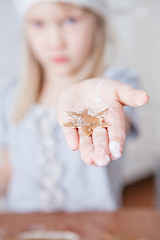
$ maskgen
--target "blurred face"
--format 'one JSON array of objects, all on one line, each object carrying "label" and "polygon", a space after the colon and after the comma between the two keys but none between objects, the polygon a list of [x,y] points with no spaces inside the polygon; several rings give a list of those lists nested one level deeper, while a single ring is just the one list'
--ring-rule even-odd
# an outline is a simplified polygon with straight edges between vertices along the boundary
[{"label": "blurred face", "polygon": [[82,67],[90,55],[93,47],[93,45],[96,27],[96,19],[95,15],[90,12],[83,9],[70,4],[54,3],[49,2],[47,3],[40,3],[31,8],[28,13],[27,18],[26,32],[29,45],[33,54],[37,60],[46,71],[50,69],[57,75],[73,75],[77,73]]}]

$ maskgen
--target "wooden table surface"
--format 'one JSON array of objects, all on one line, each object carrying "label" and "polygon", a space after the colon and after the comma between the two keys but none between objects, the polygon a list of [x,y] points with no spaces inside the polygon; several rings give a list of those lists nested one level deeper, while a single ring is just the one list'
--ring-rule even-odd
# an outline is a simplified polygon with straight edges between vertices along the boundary
[{"label": "wooden table surface", "polygon": [[[25,231],[38,230],[60,230],[64,231],[68,230],[79,234],[83,239],[88,240],[110,240],[114,239],[119,240],[124,239],[135,240],[160,240],[160,211],[156,210],[140,210],[123,210],[116,212],[111,213],[105,212],[100,212],[68,213],[62,213],[44,214],[40,213],[28,214],[0,214],[0,240],[7,239],[7,238],[11,239],[18,234]],[[108,233],[119,237],[115,238],[109,237]]]}]

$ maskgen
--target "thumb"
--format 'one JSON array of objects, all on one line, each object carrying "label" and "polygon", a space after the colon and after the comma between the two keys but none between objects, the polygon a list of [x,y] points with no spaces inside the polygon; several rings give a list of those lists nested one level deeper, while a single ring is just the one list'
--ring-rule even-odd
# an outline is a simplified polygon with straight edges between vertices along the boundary
[{"label": "thumb", "polygon": [[127,85],[121,83],[117,91],[118,98],[119,102],[125,105],[136,107],[142,106],[148,103],[149,99],[149,97],[147,93],[141,90],[138,90],[134,89]]}]

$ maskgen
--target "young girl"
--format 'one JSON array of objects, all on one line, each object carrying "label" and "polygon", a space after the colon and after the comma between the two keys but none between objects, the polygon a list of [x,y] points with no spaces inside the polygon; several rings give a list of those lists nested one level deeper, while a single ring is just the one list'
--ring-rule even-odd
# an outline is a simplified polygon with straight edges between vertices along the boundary
[{"label": "young girl", "polygon": [[[116,210],[119,203],[120,184],[118,176],[120,171],[118,162],[107,164],[112,160],[118,159],[121,155],[125,138],[125,124],[128,132],[134,120],[131,109],[126,110],[126,119],[123,112],[123,106],[127,105],[134,106],[141,106],[148,102],[148,95],[142,91],[135,90],[123,83],[127,83],[133,86],[136,79],[133,70],[112,66],[105,69],[104,58],[105,43],[109,41],[109,36],[105,33],[110,28],[106,26],[107,7],[105,0],[24,0],[15,0],[15,4],[24,22],[25,42],[25,65],[24,73],[20,80],[12,79],[1,83],[0,118],[0,138],[1,156],[0,179],[0,193],[6,193],[7,210],[12,211],[26,212],[31,211],[73,211],[96,210]],[[81,130],[63,126],[69,120],[67,111],[74,111],[79,113],[86,109],[95,114],[106,108],[110,109],[102,121],[110,123],[108,128],[97,127],[89,138]]]}]

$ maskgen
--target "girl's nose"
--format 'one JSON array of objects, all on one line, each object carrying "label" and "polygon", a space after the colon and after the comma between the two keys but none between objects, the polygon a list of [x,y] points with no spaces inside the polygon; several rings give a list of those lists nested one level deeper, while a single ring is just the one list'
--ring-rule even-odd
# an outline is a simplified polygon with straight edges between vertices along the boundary
[{"label": "girl's nose", "polygon": [[52,49],[60,49],[65,47],[65,41],[62,29],[61,28],[59,25],[55,25],[53,26],[54,25],[50,26],[49,30],[48,31],[48,40],[47,38],[48,47]]}]

